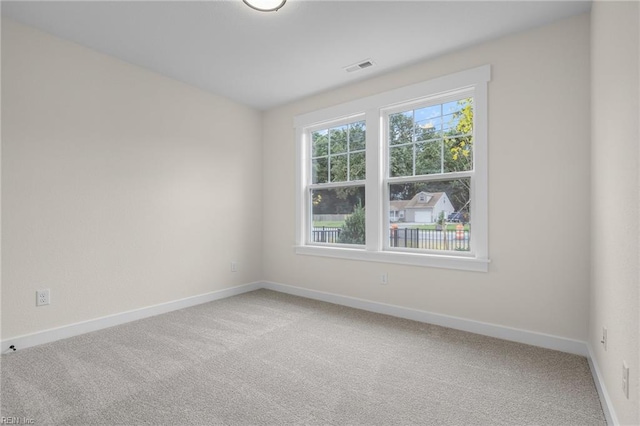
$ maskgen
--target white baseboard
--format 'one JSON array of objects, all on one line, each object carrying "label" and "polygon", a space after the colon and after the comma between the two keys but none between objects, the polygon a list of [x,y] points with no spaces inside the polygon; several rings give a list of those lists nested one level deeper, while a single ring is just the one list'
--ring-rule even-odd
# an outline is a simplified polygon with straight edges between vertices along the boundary
[{"label": "white baseboard", "polygon": [[327,302],[364,310],[446,327],[502,339],[589,357],[588,351],[586,342],[540,333],[451,316],[413,309],[362,299],[287,285],[271,282],[263,282],[262,288]]},{"label": "white baseboard", "polygon": [[0,351],[6,354],[12,344],[18,350],[67,338],[145,318],[229,297],[262,288],[260,281],[247,284],[220,290],[200,295],[129,311],[68,325],[3,340],[0,345]]},{"label": "white baseboard", "polygon": [[585,356],[588,360],[608,425],[619,425],[618,421],[592,349],[588,343],[566,338],[467,319],[424,311],[362,299],[272,282],[255,282],[209,293],[99,318],[4,340],[0,344],[0,351],[5,354],[13,344],[18,350],[63,339],[149,317],[257,290],[262,288],[321,301],[441,326],[560,351]]},{"label": "white baseboard", "polygon": [[608,425],[611,426],[617,426],[620,424],[615,413],[611,399],[604,383],[604,380],[601,373],[591,345],[587,342],[588,352],[589,354],[587,358],[601,403],[604,414]]},{"label": "white baseboard", "polygon": [[1,353],[9,351],[9,346],[14,345],[18,350],[63,339],[149,317],[257,290],[262,288],[307,298],[398,317],[442,326],[474,333],[584,356],[587,358],[600,399],[607,424],[615,426],[619,423],[592,348],[588,343],[556,336],[492,324],[367,300],[272,282],[255,282],[209,293],[99,318],[4,340],[0,344]]},{"label": "white baseboard", "polygon": [[271,282],[256,282],[200,295],[134,310],[73,324],[7,339],[2,341],[0,347],[1,352],[5,353],[13,344],[18,350],[98,330],[168,312],[240,294],[262,288],[364,310],[442,326],[488,336],[532,345],[588,357],[589,353],[586,343],[579,341],[546,334],[518,329],[461,318],[346,296]]}]

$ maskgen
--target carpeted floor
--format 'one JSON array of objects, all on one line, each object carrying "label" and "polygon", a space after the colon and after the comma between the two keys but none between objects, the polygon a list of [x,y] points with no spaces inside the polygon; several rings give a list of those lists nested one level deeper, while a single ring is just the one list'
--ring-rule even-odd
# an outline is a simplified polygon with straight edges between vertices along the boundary
[{"label": "carpeted floor", "polygon": [[353,425],[599,425],[606,424],[586,358],[339,306],[264,290],[260,290],[2,356],[1,416],[32,419],[38,424],[91,425],[192,424],[267,425],[300,424]]}]

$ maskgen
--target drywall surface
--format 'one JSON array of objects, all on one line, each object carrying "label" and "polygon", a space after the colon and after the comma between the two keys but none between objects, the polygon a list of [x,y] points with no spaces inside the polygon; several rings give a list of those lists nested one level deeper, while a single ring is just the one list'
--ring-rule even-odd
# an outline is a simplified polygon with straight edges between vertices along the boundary
[{"label": "drywall surface", "polygon": [[[1,224],[2,210],[1,206],[2,204],[1,189],[0,191],[0,308],[2,305],[2,279],[1,281],[2,273],[2,261],[1,263],[2,255],[2,246],[1,242],[2,236],[2,228]],[[0,190],[2,186],[1,178],[2,174],[2,154],[1,143],[2,121],[0,116]],[[0,343],[2,340],[2,316],[0,313]],[[0,80],[1,82],[2,70],[2,59],[0,54]],[[2,21],[0,18],[0,35],[1,37],[2,25]],[[0,99],[2,98],[2,94],[1,83],[0,86]],[[1,11],[1,4],[0,9]],[[1,105],[0,108],[1,111]]]},{"label": "drywall surface", "polygon": [[[4,339],[201,294],[254,281],[261,278],[261,157],[261,112],[9,21],[2,22],[2,334]],[[35,308],[35,290],[51,288],[51,305]],[[239,271],[231,274],[230,261],[239,262]]]},{"label": "drywall surface", "polygon": [[[360,83],[324,93],[266,112],[264,116],[264,223],[271,226],[264,226],[264,278],[269,281],[396,305],[585,341],[587,337],[589,293],[589,205],[590,129],[585,123],[589,116],[589,16],[582,15],[544,27],[470,48]],[[299,255],[294,254],[295,234],[295,145],[293,124],[294,116],[485,64],[491,64],[493,78],[489,85],[489,247],[491,262],[488,273],[460,271]],[[379,285],[379,275],[388,272],[389,285]]]},{"label": "drywall surface", "polygon": [[[640,33],[639,18],[640,9],[638,2],[607,2],[595,1],[592,7],[591,23],[592,29],[592,112],[591,117],[592,139],[592,274],[589,340],[619,421],[623,425],[640,424],[638,383],[640,364],[639,286],[640,260],[639,242],[640,200],[639,191],[640,91],[639,42]],[[626,398],[622,390],[622,364],[624,360],[630,368],[630,396]],[[601,343],[602,327],[607,327],[607,351]]]}]

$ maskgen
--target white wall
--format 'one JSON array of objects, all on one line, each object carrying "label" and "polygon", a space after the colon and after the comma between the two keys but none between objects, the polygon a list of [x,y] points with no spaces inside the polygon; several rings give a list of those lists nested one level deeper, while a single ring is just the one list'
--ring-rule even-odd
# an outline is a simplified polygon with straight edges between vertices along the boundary
[{"label": "white wall", "polygon": [[[590,342],[621,424],[639,424],[638,389],[639,352],[638,285],[640,224],[638,98],[638,3],[608,4],[594,3],[592,17],[580,16],[451,54],[363,82],[315,96],[266,112],[263,125],[259,112],[12,22],[2,21],[2,339],[221,289],[262,279]],[[293,116],[487,63],[492,65],[493,78],[489,88],[489,134],[490,272],[475,273],[294,255],[294,149]],[[632,368],[631,400],[624,399],[620,390],[620,368],[623,358]],[[53,305],[36,309],[34,290],[51,287]],[[602,324],[609,328],[609,350],[605,353],[599,344]],[[389,286],[376,285],[380,272],[389,272]],[[240,261],[240,273],[229,273],[229,261]],[[624,206],[614,210],[617,226],[611,226],[609,205]]]},{"label": "white wall", "polygon": [[[587,336],[589,292],[589,126],[584,125],[589,116],[589,15],[582,15],[541,28],[470,48],[363,82],[324,93],[266,112],[264,118],[264,222],[264,277],[270,281],[397,305],[585,341]],[[294,255],[294,184],[295,170],[293,116],[477,66],[492,65],[492,80],[489,86],[489,237],[491,264],[489,273],[479,273]],[[389,272],[389,286],[377,285],[380,272]]]},{"label": "white wall", "polygon": [[[2,228],[1,224],[2,218],[2,198],[1,194],[2,182],[2,158],[1,139],[2,129],[1,108],[0,104],[0,309],[2,306],[2,261],[1,263],[2,255]],[[0,312],[0,342],[2,342],[2,316]],[[2,75],[2,58],[0,53],[0,82]],[[1,38],[1,33],[3,25],[2,19],[0,19],[0,40]],[[2,98],[2,86],[0,83],[0,101]],[[0,5],[0,12],[1,10],[1,3]],[[0,50],[1,52],[1,45]]]},{"label": "white wall", "polygon": [[[593,2],[591,19],[592,33],[592,112],[591,117],[592,139],[592,275],[589,341],[619,421],[627,426],[640,424],[639,385],[640,370],[639,325],[640,296],[639,291],[640,253],[639,249],[640,215],[639,146],[640,136],[639,121],[640,101],[639,66],[640,8],[638,2]],[[625,399],[622,390],[622,360],[629,364],[631,377],[630,399]],[[600,343],[603,325],[608,328],[608,347],[606,352]]]},{"label": "white wall", "polygon": [[[15,23],[2,21],[2,335],[3,339],[209,292],[261,279],[261,218],[261,112],[180,83]],[[51,288],[52,305],[35,308],[35,289]],[[240,262],[240,271],[232,274],[228,265],[231,260]]]}]

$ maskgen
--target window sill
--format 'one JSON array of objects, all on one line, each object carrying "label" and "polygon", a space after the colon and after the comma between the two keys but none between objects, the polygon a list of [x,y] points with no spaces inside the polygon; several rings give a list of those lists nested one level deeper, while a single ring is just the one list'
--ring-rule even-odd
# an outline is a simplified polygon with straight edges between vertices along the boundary
[{"label": "window sill", "polygon": [[306,255],[365,261],[401,264],[406,265],[431,267],[479,272],[488,272],[489,259],[480,259],[476,257],[469,257],[445,255],[426,254],[409,252],[369,251],[363,249],[355,248],[351,248],[303,245],[305,246],[295,246],[295,253],[301,255]]}]

